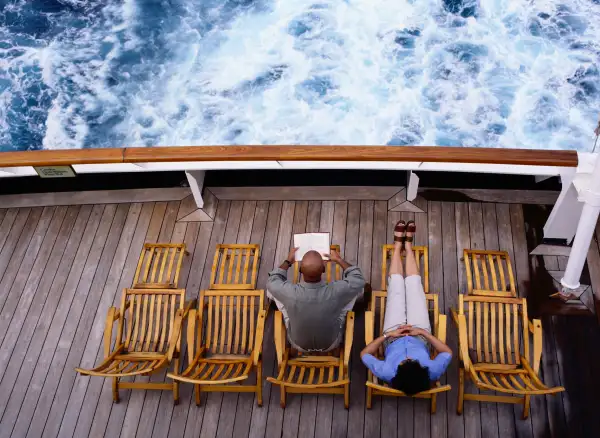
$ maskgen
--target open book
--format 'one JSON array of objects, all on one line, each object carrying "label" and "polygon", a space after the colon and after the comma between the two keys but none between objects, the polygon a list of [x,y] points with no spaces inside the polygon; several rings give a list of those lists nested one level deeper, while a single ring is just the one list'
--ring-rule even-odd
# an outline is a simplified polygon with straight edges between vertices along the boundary
[{"label": "open book", "polygon": [[297,247],[298,249],[295,255],[295,260],[300,261],[308,251],[314,250],[320,253],[325,260],[329,260],[325,255],[330,253],[330,233],[305,233],[303,234],[294,234],[294,247]]}]

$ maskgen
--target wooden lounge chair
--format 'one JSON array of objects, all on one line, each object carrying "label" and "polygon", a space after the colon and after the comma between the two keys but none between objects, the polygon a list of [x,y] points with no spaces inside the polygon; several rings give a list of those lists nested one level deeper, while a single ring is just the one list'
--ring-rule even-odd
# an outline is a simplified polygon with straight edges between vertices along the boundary
[{"label": "wooden lounge chair", "polygon": [[[370,310],[365,313],[365,341],[367,345],[373,341],[375,337],[381,335],[384,321],[387,292],[383,291],[374,291],[371,300]],[[446,340],[446,315],[439,314],[438,297],[436,294],[426,294],[427,302],[429,306],[431,325],[434,335],[445,344]],[[401,391],[392,388],[386,383],[380,380],[369,371],[366,384],[367,388],[366,403],[367,408],[371,409],[373,395],[390,396],[408,396]],[[443,385],[438,381],[432,383],[431,389],[419,393],[413,396],[416,398],[425,398],[431,400],[431,413],[436,413],[436,408],[437,394],[451,389],[450,385]],[[432,359],[436,353],[432,351]]]},{"label": "wooden lounge chair", "polygon": [[146,243],[140,255],[133,282],[133,289],[143,289],[147,288],[164,289],[177,288],[181,267],[183,260],[183,256],[188,254],[185,243],[177,244],[160,244]]},{"label": "wooden lounge chair", "polygon": [[[148,375],[167,367],[173,362],[174,369],[179,369],[182,322],[195,301],[185,303],[185,289],[124,289],[120,309],[109,307],[104,335],[104,360],[96,367],[90,370],[76,368],[77,372],[86,375],[113,378],[113,401],[119,402],[118,388],[131,389],[151,389],[172,390],[175,403],[179,401],[178,382],[166,383],[138,382],[119,382],[120,378],[139,375]],[[112,332],[115,321],[118,321],[115,345],[111,350]]]},{"label": "wooden lounge chair", "polygon": [[346,316],[345,338],[342,346],[332,352],[322,355],[298,353],[294,355],[295,350],[291,348],[287,339],[283,316],[280,311],[276,311],[274,317],[274,334],[278,367],[278,374],[276,378],[268,377],[268,381],[280,387],[280,404],[283,409],[286,405],[286,393],[331,394],[344,394],[344,408],[349,409],[349,387],[350,383],[348,366],[353,339],[354,323],[354,312],[348,312]]},{"label": "wooden lounge chair", "polygon": [[211,272],[210,289],[215,290],[221,289],[228,290],[240,289],[245,290],[253,290],[256,288],[258,264],[259,264],[259,244],[218,244],[216,250]]},{"label": "wooden lounge chair", "polygon": [[[422,278],[424,290],[427,295],[429,291],[428,254],[428,248],[425,246],[413,246],[412,248],[414,253],[417,266]],[[384,244],[382,247],[382,265],[381,288],[382,291],[387,291],[387,286],[388,266],[392,256],[394,245],[392,244]],[[401,257],[404,258],[404,253]]]},{"label": "wooden lounge chair", "polygon": [[[167,375],[176,381],[194,384],[196,405],[200,404],[201,391],[212,392],[256,392],[258,406],[262,406],[262,350],[264,326],[266,315],[263,305],[264,294],[262,290],[205,290],[200,293],[198,310],[191,310],[188,318],[187,337],[188,357],[191,361],[185,370],[180,373],[176,371]],[[256,374],[256,382],[249,385],[240,384],[250,379],[252,374]]]},{"label": "wooden lounge chair", "polygon": [[[337,263],[329,261],[325,261],[325,275],[326,279],[324,280],[328,283],[342,279],[343,271]],[[300,265],[300,261],[296,261],[293,266],[293,283],[297,283],[300,281],[301,275],[299,267]],[[330,248],[331,251],[335,251],[339,253],[340,249],[340,245],[331,245]]]},{"label": "wooden lounge chair", "polygon": [[510,257],[507,251],[471,250],[466,248],[463,255],[466,271],[468,286],[467,295],[473,295],[507,297],[516,297],[517,295]]},{"label": "wooden lounge chair", "polygon": [[[462,414],[464,400],[474,400],[488,402],[523,404],[523,419],[528,418],[531,395],[555,394],[564,391],[563,387],[548,387],[538,377],[542,351],[542,328],[540,319],[528,320],[526,299],[520,298],[459,295],[459,303],[458,312],[452,310],[452,317],[458,328],[460,357],[459,372],[459,387],[457,413]],[[471,379],[479,390],[494,391],[505,394],[515,394],[516,396],[465,393],[464,383],[465,377]],[[533,351],[530,352],[530,335],[533,335]]]}]

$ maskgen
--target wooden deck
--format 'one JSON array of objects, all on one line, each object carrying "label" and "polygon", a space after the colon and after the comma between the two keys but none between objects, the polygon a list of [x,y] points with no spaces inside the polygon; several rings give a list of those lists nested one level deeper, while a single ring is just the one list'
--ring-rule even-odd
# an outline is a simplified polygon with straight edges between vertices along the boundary
[{"label": "wooden deck", "polygon": [[[180,405],[173,406],[171,392],[122,391],[120,404],[113,404],[108,380],[77,376],[73,367],[90,367],[99,360],[106,308],[117,303],[121,289],[131,284],[142,243],[159,241],[186,242],[190,251],[181,273],[189,298],[197,297],[199,289],[208,287],[211,260],[217,243],[259,243],[262,250],[258,286],[264,288],[268,271],[288,253],[293,232],[331,231],[333,244],[340,244],[344,258],[360,266],[375,288],[379,289],[381,245],[391,240],[392,224],[400,218],[417,220],[417,243],[429,246],[430,290],[438,293],[444,314],[457,303],[458,293],[467,287],[461,260],[463,248],[505,249],[512,255],[520,295],[528,293],[530,268],[523,211],[521,204],[426,202],[426,214],[388,212],[387,201],[219,201],[215,222],[176,222],[180,201],[141,203],[0,209],[0,438],[10,437],[223,437],[455,437],[600,437],[600,416],[597,412],[600,390],[600,331],[594,317],[544,316],[543,377],[548,384],[563,384],[568,391],[555,397],[533,397],[530,419],[522,421],[520,407],[466,402],[464,416],[455,415],[456,389],[438,399],[438,413],[430,416],[426,400],[375,398],[373,410],[365,410],[365,369],[358,357],[364,342],[364,317],[358,312],[351,368],[351,408],[345,411],[341,396],[289,396],[287,410],[280,409],[278,390],[265,382],[265,406],[257,408],[252,394],[204,393],[201,408],[193,404],[191,386],[182,385]],[[272,317],[266,327],[264,350],[264,376],[275,375]],[[456,387],[457,367],[455,358],[444,380]],[[456,352],[457,336],[453,324],[448,324],[448,344]],[[565,259],[549,256],[544,261],[558,269]],[[590,253],[599,256],[596,242]],[[164,379],[163,373],[150,380]]]}]

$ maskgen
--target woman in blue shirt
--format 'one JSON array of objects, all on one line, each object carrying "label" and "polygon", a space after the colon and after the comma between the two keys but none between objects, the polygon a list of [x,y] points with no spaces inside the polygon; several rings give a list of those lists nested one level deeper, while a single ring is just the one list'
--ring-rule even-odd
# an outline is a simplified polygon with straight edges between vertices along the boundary
[{"label": "woman in blue shirt", "polygon": [[[437,381],[445,371],[452,358],[452,352],[448,346],[432,335],[426,298],[412,248],[413,238],[416,228],[414,221],[399,221],[394,228],[394,249],[391,261],[383,329],[383,335],[373,341],[362,350],[361,359],[374,375],[386,382],[392,387],[409,395],[430,389],[432,381]],[[401,254],[404,246],[406,253],[406,278],[403,277]],[[375,356],[381,345],[384,349],[384,360],[378,360]],[[434,360],[430,358],[428,343],[438,352]]]}]

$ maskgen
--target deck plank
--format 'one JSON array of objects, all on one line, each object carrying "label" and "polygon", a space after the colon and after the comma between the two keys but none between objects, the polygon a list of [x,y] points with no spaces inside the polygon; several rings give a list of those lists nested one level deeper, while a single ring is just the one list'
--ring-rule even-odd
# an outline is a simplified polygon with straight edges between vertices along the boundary
[{"label": "deck plank", "polygon": [[[499,250],[497,219],[495,204],[489,203],[481,203],[483,221],[482,222],[484,234],[484,246],[486,250]],[[491,438],[498,437],[499,431],[499,416],[497,403],[481,403],[482,431],[482,436]]]},{"label": "deck plank", "polygon": [[[86,349],[89,337],[92,333],[93,324],[95,320],[94,315],[99,314],[99,305],[106,300],[102,294],[103,288],[109,274],[112,263],[121,235],[129,208],[129,204],[121,204],[116,208],[116,212],[100,259],[95,274],[87,292],[87,297],[78,324],[66,326],[63,335],[66,331],[71,335],[70,329],[73,328],[73,339],[61,373],[59,384],[46,420],[42,436],[47,437],[57,436],[69,399],[69,395],[72,391],[77,374],[73,369],[79,365]],[[27,435],[40,436],[35,429],[39,426],[34,422]],[[102,333],[104,315],[99,318],[100,322],[97,326]],[[108,302],[112,302],[111,296]]]},{"label": "deck plank", "polygon": [[[280,201],[269,201],[267,221],[263,239],[262,252],[259,269],[258,288],[265,288],[269,272],[275,264],[274,259],[277,246],[280,219],[283,203]],[[275,391],[277,395],[272,397],[273,385],[265,381],[263,384],[263,406],[259,407],[255,404],[253,405],[250,426],[249,437],[254,438],[263,438],[266,434],[269,411],[271,407],[270,400],[278,396],[278,390]],[[273,318],[271,317],[272,311],[269,311],[265,327],[263,346],[263,376],[269,376],[276,375],[277,371],[275,356],[275,349],[273,343]]]},{"label": "deck plank", "polygon": [[[457,398],[455,393],[458,389],[458,338],[457,329],[451,317],[451,309],[458,309],[458,272],[461,268],[460,260],[457,256],[456,213],[454,203],[442,202],[441,206],[442,224],[442,247],[443,283],[438,292],[444,296],[444,312],[447,316],[447,337],[446,342],[453,352],[453,358],[446,372],[446,381],[453,388],[447,396],[447,424],[449,437],[465,437],[465,424],[464,417],[456,415]],[[435,292],[432,286],[431,291]]]},{"label": "deck plank", "polygon": [[[287,404],[283,414],[282,438],[294,437],[298,435],[301,408],[303,395],[299,394],[289,394],[287,397]],[[309,201],[295,201],[294,216],[290,238],[289,249],[293,248],[293,238],[294,234],[305,232],[308,218],[308,213]],[[275,260],[275,264],[278,265],[280,258]]]},{"label": "deck plank", "polygon": [[[413,399],[413,428],[415,436],[430,437],[432,432],[432,420],[430,412],[430,406],[426,400]],[[429,230],[429,213],[432,203],[428,201],[428,212],[426,216],[421,214],[422,218],[417,226],[417,231],[414,238],[414,244],[418,246],[429,246],[435,253],[441,249],[436,246],[441,245],[441,241],[435,238]],[[415,219],[415,212],[401,212],[401,218],[407,221]],[[435,267],[430,264],[430,276]]]},{"label": "deck plank", "polygon": [[[385,225],[387,217],[382,217],[379,209],[379,224],[383,228],[377,233],[375,230],[375,201],[361,201],[360,218],[358,265],[362,272],[367,283],[371,283],[372,279],[381,278],[373,276],[373,269],[374,265],[373,254],[375,249],[374,238],[376,233],[382,241],[381,234],[385,232]],[[366,370],[360,358],[360,351],[365,347],[365,332],[364,313],[361,308],[357,308],[355,319],[355,335],[352,352],[356,354],[356,362],[352,363],[353,368],[357,367],[362,370],[362,378],[359,382],[352,381],[351,387],[355,385],[360,387],[360,399],[365,399],[366,395]],[[380,436],[381,432],[381,403],[375,403],[371,409],[365,409],[365,404],[363,400],[362,408],[365,410],[364,421],[364,437],[376,436]],[[378,253],[382,252],[380,244]],[[381,272],[380,265],[378,271]],[[351,403],[355,402],[351,398]],[[355,394],[359,393],[358,389]],[[362,306],[361,302],[358,306]]]},{"label": "deck plank", "polygon": [[57,346],[57,340],[60,336],[65,323],[78,284],[87,264],[90,253],[103,238],[95,239],[105,207],[103,206],[82,207],[83,213],[82,219],[85,227],[80,240],[76,239],[71,241],[77,253],[70,252],[58,271],[65,276],[57,277],[53,283],[49,296],[55,299],[49,301],[44,313],[44,317],[39,320],[35,330],[36,335],[27,351],[27,359],[20,371],[15,385],[20,391],[14,390],[2,417],[0,436],[25,436],[40,395]]},{"label": "deck plank", "polygon": [[[444,291],[444,263],[443,256],[445,249],[444,245],[443,222],[444,217],[441,202],[429,202],[427,213],[428,219],[429,253],[429,286],[432,293],[438,293],[440,312],[449,316],[448,303],[446,303]],[[448,436],[448,429],[447,425],[449,415],[456,416],[455,412],[448,411],[448,393],[443,393],[437,397],[437,411],[435,415],[431,415],[428,408],[426,414],[430,416],[431,426],[431,437],[444,437]],[[441,378],[442,384],[447,383],[448,377],[447,373]],[[421,399],[418,403],[426,405]],[[455,255],[454,245],[452,249]]]},{"label": "deck plank", "polygon": [[9,237],[9,234],[14,223],[20,210],[16,208],[9,209],[5,209],[5,214],[2,219],[0,223],[0,255],[4,249],[4,245]]},{"label": "deck plank", "polygon": [[[139,416],[143,405],[143,401],[145,397],[145,391],[131,390],[120,391],[121,402],[113,405],[105,432],[105,436],[115,437],[122,434],[126,436],[134,436],[137,429]],[[155,202],[153,208],[152,214],[145,238],[145,242],[150,243],[155,243],[158,241],[167,208],[167,202]],[[136,378],[129,378],[121,379],[124,381],[143,381],[147,382],[150,378],[137,376]]]},{"label": "deck plank", "polygon": [[[84,308],[91,285],[96,272],[99,268],[99,264],[116,212],[116,206],[111,205],[106,207],[101,222],[102,233],[98,233],[93,258],[88,258],[90,262],[84,272],[82,280],[79,284],[69,310],[69,316],[66,321],[58,342],[54,339],[55,346],[57,345],[52,366],[49,371],[31,423],[23,426],[28,427],[28,436],[41,437],[53,404],[51,400],[56,400],[55,395],[58,390],[64,398],[59,403],[63,402],[68,388],[69,382],[64,370],[71,347],[75,342],[76,330]],[[58,426],[60,426],[60,419],[58,419]]]},{"label": "deck plank", "polygon": [[[140,428],[140,425],[135,435],[144,437],[153,436],[163,437],[168,434],[172,416],[175,409],[184,409],[180,404],[174,407],[172,391],[152,391],[150,394],[156,398],[150,400],[159,405],[155,408],[153,404],[148,407],[148,397],[143,409],[151,411],[146,418],[152,414],[155,409],[154,418],[150,417],[148,420],[148,426],[153,425],[153,429]],[[165,240],[174,243],[186,243],[186,248],[193,248],[196,242],[199,228],[199,222],[176,222],[171,236]],[[189,256],[184,258],[179,277],[179,288],[186,289],[191,269],[191,261]],[[179,396],[180,400],[184,399],[193,392],[190,385],[179,385]],[[180,371],[185,362],[185,344],[186,340],[184,334],[181,341],[182,351],[181,358],[179,366]],[[161,376],[156,380],[160,382],[171,380],[166,377],[166,370],[156,376]],[[186,291],[186,300],[195,297],[192,291]],[[144,410],[141,415],[140,424],[144,421]],[[175,369],[174,364],[168,370]],[[181,329],[185,331],[185,324]],[[190,227],[192,232],[188,233]]]},{"label": "deck plank", "polygon": [[[455,203],[456,225],[457,257],[460,261],[463,257],[463,250],[478,247],[471,240],[471,235],[470,228],[471,218],[470,211],[472,207],[469,203]],[[478,402],[469,401],[465,401],[463,413],[465,424],[465,437],[481,437],[481,422],[480,407]],[[463,293],[467,293],[467,284],[466,275],[464,269],[464,262],[459,262],[459,290]],[[473,392],[477,389],[470,381],[465,378],[465,390],[469,392]],[[483,242],[483,224],[479,225],[481,240]],[[479,248],[483,248],[483,243],[479,242]]]},{"label": "deck plank", "polygon": [[[200,290],[208,289],[210,283],[211,269],[213,261],[213,256],[216,249],[216,245],[224,241],[228,218],[231,206],[231,201],[219,201],[217,205],[214,224],[210,233],[210,237],[206,236],[207,245],[206,246],[208,254],[204,256],[204,265],[201,276],[199,280]],[[187,420],[184,432],[184,436],[189,437],[196,437],[201,436],[201,432],[208,409],[207,403],[208,393],[202,393],[200,406],[196,406],[192,391],[190,391],[189,397],[185,404],[187,408]],[[172,421],[171,424],[170,434],[181,436],[181,428]],[[181,417],[185,417],[186,411],[184,407]],[[197,240],[199,245],[202,239],[200,234]],[[193,273],[191,275],[188,285],[192,279]],[[200,233],[208,231],[201,229]],[[193,262],[195,266],[196,253]]]},{"label": "deck plank", "polygon": [[[456,358],[451,364],[445,379],[454,387],[443,410],[438,399],[438,412],[431,417],[427,401],[375,396],[371,412],[364,409],[366,371],[357,356],[364,343],[363,323],[358,315],[351,364],[352,387],[350,412],[344,409],[342,396],[288,396],[288,412],[279,407],[278,389],[264,384],[264,407],[257,407],[253,394],[221,394],[221,403],[209,404],[212,395],[203,394],[201,407],[194,405],[191,385],[181,385],[181,404],[173,407],[169,391],[122,391],[121,404],[112,404],[108,379],[75,377],[73,366],[100,360],[103,317],[109,305],[118,305],[121,288],[130,284],[143,241],[185,241],[191,254],[185,259],[181,279],[189,298],[195,298],[201,286],[208,286],[213,247],[224,240],[262,244],[258,288],[264,288],[269,270],[288,254],[293,232],[298,230],[332,232],[332,243],[342,244],[344,258],[359,265],[379,290],[381,244],[391,239],[393,225],[398,218],[418,220],[416,243],[430,245],[430,289],[440,294],[440,307],[446,312],[458,302],[457,291],[466,289],[461,248],[470,247],[509,250],[521,293],[525,295],[530,273],[523,211],[520,205],[428,201],[426,214],[387,212],[386,201],[245,201],[220,201],[220,215],[214,223],[177,223],[165,203],[72,206],[66,208],[0,209],[0,282],[14,292],[5,297],[0,312],[0,341],[0,393],[8,395],[0,401],[0,437],[19,436],[187,436],[281,437],[378,436],[465,436],[594,436],[600,433],[600,421],[593,416],[594,397],[600,383],[595,382],[600,354],[588,351],[590,343],[600,339],[600,330],[592,318],[544,317],[544,347],[541,375],[548,385],[565,385],[567,392],[554,397],[532,398],[531,420],[521,421],[521,406],[465,402],[465,416],[456,416]],[[263,356],[265,377],[276,373],[272,316],[266,322]],[[564,269],[566,258],[544,257],[547,269]],[[450,321],[447,332],[450,348],[456,349],[455,326]],[[468,407],[481,413],[478,422],[468,418]]]},{"label": "deck plank", "polygon": [[69,309],[69,313],[59,336],[50,339],[55,348],[50,369],[46,369],[47,375],[33,415],[29,415],[25,418],[20,415],[13,433],[18,436],[41,437],[57,392],[60,388],[63,398],[69,382],[62,377],[71,347],[74,343],[79,321],[83,313],[85,304],[95,275],[100,266],[101,257],[105,248],[117,209],[115,205],[107,205],[104,211],[99,230],[96,234],[92,252],[89,256],[81,280],[77,286]]},{"label": "deck plank", "polygon": [[[355,321],[354,342],[351,354],[351,362],[350,377],[351,381],[350,394],[350,407],[347,412],[342,413],[340,407],[343,409],[343,397],[337,396],[334,401],[334,416],[347,414],[347,437],[364,437],[365,417],[364,411],[365,401],[364,392],[366,372],[360,359],[360,351],[364,345],[364,313],[360,312],[355,315]],[[362,219],[361,214],[361,201],[348,201],[348,215],[346,228],[345,259],[350,265],[357,265],[362,253],[360,246],[361,228],[367,221],[367,215]],[[370,225],[372,228],[372,211],[371,213]],[[372,240],[369,244],[369,259],[370,251]],[[372,229],[369,234],[372,236]]]},{"label": "deck plank", "polygon": [[[224,243],[247,243],[253,226],[248,222],[253,220],[254,210],[252,210],[250,218],[249,216],[248,201],[232,201],[226,232],[224,239]],[[231,437],[232,435],[236,415],[236,411],[239,395],[238,393],[213,393],[208,396],[216,396],[220,395],[222,399],[220,413],[217,427],[216,436],[221,437]],[[256,208],[254,203],[253,209]]]},{"label": "deck plank", "polygon": [[[513,240],[513,249],[515,256],[513,260],[515,265],[515,273],[517,285],[518,295],[522,297],[527,297],[530,278],[529,255],[527,244],[522,206],[518,204],[511,204],[509,208],[511,219],[511,228]],[[543,428],[548,422],[548,418],[542,419],[547,413],[544,397],[532,397],[530,417],[526,420],[522,420],[522,406],[514,405],[513,409],[515,413],[515,423],[517,435],[522,437],[539,436],[543,436]]]},{"label": "deck plank", "polygon": [[[334,243],[339,243],[342,256],[348,263],[353,264],[357,263],[360,201],[335,201],[334,232]],[[357,415],[357,425],[351,426],[349,423],[349,411],[344,408],[343,397],[334,395],[333,400],[332,427],[331,432],[331,437],[346,436],[353,436],[357,434],[363,435],[363,424],[364,414]],[[352,391],[354,387],[356,396],[363,397],[358,395],[360,389],[356,384],[351,383],[351,391],[350,396],[351,402],[351,407],[355,398]],[[352,382],[354,382],[352,372],[355,368],[353,363],[357,363],[351,355],[350,368],[350,377]],[[359,322],[355,318],[355,329]],[[357,430],[351,430],[350,427],[355,427]],[[356,329],[354,339],[357,340]],[[356,345],[352,348],[357,348]]]},{"label": "deck plank", "polygon": [[[27,208],[19,210],[14,222],[10,227],[10,231],[3,238],[4,244],[0,253],[0,286],[2,286],[2,290],[7,290],[13,279],[3,280],[7,270],[11,270],[10,265],[18,266],[28,245],[29,239],[32,233],[41,213],[41,209],[32,209]],[[0,307],[3,306],[6,297],[0,299]]]},{"label": "deck plank", "polygon": [[[121,436],[136,436],[138,432],[143,436],[147,437],[151,434],[155,419],[155,414],[159,401],[161,395],[159,391],[139,391],[135,390],[131,392],[123,428],[121,432]],[[157,242],[161,243],[170,241],[175,227],[177,215],[180,205],[180,201],[171,201],[167,203],[157,203],[156,206],[166,204],[158,236],[151,236],[152,240],[147,236],[147,241]],[[159,372],[148,377],[142,377],[138,376],[133,380],[138,381],[157,383],[165,381],[166,369]]]},{"label": "deck plank", "polygon": [[[287,256],[289,252],[291,244],[295,205],[295,201],[283,201],[278,230],[277,242],[273,264],[268,268],[272,270],[273,266],[278,266]],[[268,415],[265,433],[265,437],[278,438],[282,436],[284,420],[284,414],[294,403],[301,404],[301,397],[293,394],[287,398],[287,407],[284,411],[279,406],[279,387],[274,392],[272,387],[270,394],[270,399],[268,405],[265,403],[268,408]],[[274,365],[272,369],[276,369]]]},{"label": "deck plank", "polygon": [[[321,394],[317,396],[317,405],[314,436],[318,438],[327,438],[331,436],[333,408],[333,396],[325,394]],[[330,234],[331,238],[331,243],[336,244],[333,240],[333,229],[335,214],[335,201],[322,201],[321,214],[319,228],[318,232],[325,232]]]},{"label": "deck plank", "polygon": [[[60,289],[54,285],[60,284],[61,279],[65,279],[69,269],[90,212],[91,206],[82,211],[77,208],[69,209],[63,228],[71,226],[68,236],[64,236],[63,241],[58,241],[48,267],[45,271],[38,287],[34,302],[29,312],[19,335],[17,343],[8,360],[7,364],[1,367],[5,370],[0,385],[0,393],[7,395],[0,400],[0,418],[2,417],[9,403],[14,402],[10,396],[13,390],[17,389],[13,397],[20,402],[27,385],[23,385],[24,376],[33,372],[34,360],[36,347],[42,341],[45,334],[38,327],[42,328],[44,319],[51,318],[58,301]],[[71,224],[71,217],[75,212],[75,218]]]},{"label": "deck plank", "polygon": [[[84,417],[79,419],[74,433],[74,437],[93,436],[103,437],[111,411],[115,406],[112,402],[112,392],[110,379],[91,378],[82,406],[82,412],[94,412],[93,418]],[[115,287],[113,306],[120,307],[120,300],[123,289],[131,285],[135,268],[141,251],[154,209],[154,203],[144,203],[141,207],[132,238],[124,268],[118,277],[119,283]],[[96,359],[96,364],[103,356],[102,347],[99,347]],[[123,414],[120,418],[121,423],[127,404],[122,403],[117,407],[123,410]],[[122,395],[127,401],[129,393],[125,391]],[[110,285],[111,278],[106,284]]]},{"label": "deck plank", "polygon": [[[117,294],[117,284],[126,261],[126,257],[135,231],[141,209],[141,204],[133,205],[124,204],[123,210],[128,209],[124,227],[115,252],[106,282],[101,293],[101,297],[93,317],[93,322],[80,363],[76,365],[89,369],[94,367],[102,358],[102,354],[100,353],[106,314],[109,307],[113,305]],[[98,395],[104,379],[95,377],[82,376],[77,374],[64,412],[74,412],[80,409],[80,416],[66,416],[60,427],[59,434],[63,436],[73,436],[76,426],[80,427],[80,436],[86,435],[83,431],[91,426],[98,401]],[[49,433],[50,437],[55,434]]]},{"label": "deck plank", "polygon": [[[251,210],[253,216],[247,220],[242,217],[242,223],[250,229],[244,232],[240,229],[240,233],[238,236],[238,243],[256,243],[262,246],[264,236],[266,230],[268,209],[269,201],[246,201],[244,207],[244,211]],[[256,405],[256,396],[252,393],[240,393],[238,397],[236,412],[233,428],[233,437],[247,437],[249,433],[251,419],[253,409]],[[271,340],[263,337],[263,359],[267,347]],[[256,383],[256,379],[253,375],[247,383],[252,384]]]},{"label": "deck plank", "polygon": [[[303,394],[302,397],[298,430],[298,436],[307,437],[314,437],[316,425],[317,409],[318,396],[314,394]],[[307,215],[305,232],[319,232],[321,222],[322,206],[322,201],[309,201]]]},{"label": "deck plank", "polygon": [[[3,394],[9,395],[12,391],[30,343],[33,337],[35,328],[45,304],[51,286],[64,253],[66,245],[78,216],[79,209],[74,206],[64,210],[66,214],[59,230],[52,242],[52,249],[42,272],[36,273],[32,271],[30,278],[8,328],[0,352],[0,367],[3,371],[2,381],[0,385]],[[3,413],[8,401],[8,396],[0,402],[0,418]],[[59,219],[61,212],[57,212],[55,220]],[[50,230],[46,238],[53,236]],[[29,301],[26,307],[24,301]]]},{"label": "deck plank", "polygon": [[[513,262],[513,270],[514,268],[514,252],[512,240],[512,233],[510,215],[510,208],[508,204],[496,204],[496,214],[498,234],[498,245],[500,250],[507,251]],[[513,406],[507,404],[499,403],[497,407],[498,413],[498,420],[499,436],[504,437],[512,437],[516,436],[516,428],[515,421],[520,421],[520,416],[515,417]]]},{"label": "deck plank", "polygon": [[[553,321],[551,316],[547,316],[542,319],[543,335],[543,343],[542,366],[544,383],[549,386],[559,386],[563,385],[560,378],[559,364],[556,352],[556,345],[553,327]],[[548,432],[550,436],[559,437],[568,435],[563,401],[564,393],[553,396],[546,396],[546,404],[548,412]]]},{"label": "deck plank", "polygon": [[14,308],[18,299],[19,291],[22,287],[28,276],[47,231],[53,216],[55,207],[43,207],[45,208],[34,209],[28,218],[27,223],[17,243],[17,247],[13,253],[9,264],[0,284],[0,290],[9,291],[0,295],[0,311],[4,312],[4,307]]},{"label": "deck plank", "polygon": [[[64,229],[62,225],[67,211],[67,207],[57,207],[53,213],[52,219],[45,233],[36,256],[29,269],[25,269],[25,274],[17,278],[11,289],[12,296],[9,296],[0,315],[0,369],[4,372],[6,365],[33,300],[43,274],[47,271],[47,266],[57,240],[60,236],[62,241],[59,246],[63,244],[70,230]],[[71,214],[72,225],[75,215]],[[56,268],[50,265],[51,271]]]}]

